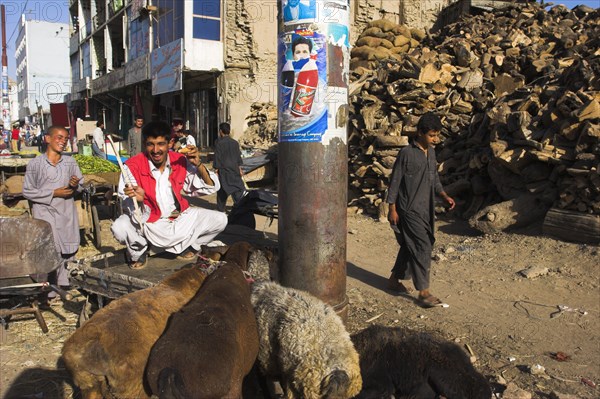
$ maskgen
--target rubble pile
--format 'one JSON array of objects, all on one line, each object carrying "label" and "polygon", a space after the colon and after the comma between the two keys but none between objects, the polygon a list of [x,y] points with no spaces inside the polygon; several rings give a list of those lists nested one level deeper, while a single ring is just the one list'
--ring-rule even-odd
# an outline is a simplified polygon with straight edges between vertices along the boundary
[{"label": "rubble pile", "polygon": [[[353,68],[350,89],[351,114],[349,142],[351,203],[364,212],[380,218],[385,217],[384,199],[395,157],[400,149],[416,131],[416,123],[422,114],[432,110],[442,117],[444,129],[437,151],[440,177],[449,194],[455,197],[464,218],[474,217],[485,207],[508,201],[520,201],[523,214],[533,205],[547,209],[551,206],[588,214],[600,214],[600,10],[579,6],[571,10],[563,6],[555,6],[546,11],[539,3],[530,2],[476,15],[465,16],[458,22],[447,26],[431,37],[424,37],[418,46],[411,45],[407,52],[393,53],[384,60],[378,59],[379,52],[391,43],[390,31],[365,59],[358,59],[357,46],[353,51]],[[371,25],[365,32],[381,34]]]},{"label": "rubble pile", "polygon": [[248,126],[243,135],[239,140],[240,145],[245,148],[268,149],[277,144],[278,139],[277,118],[277,106],[271,102],[266,103],[253,103],[251,106],[251,112],[246,118]]}]

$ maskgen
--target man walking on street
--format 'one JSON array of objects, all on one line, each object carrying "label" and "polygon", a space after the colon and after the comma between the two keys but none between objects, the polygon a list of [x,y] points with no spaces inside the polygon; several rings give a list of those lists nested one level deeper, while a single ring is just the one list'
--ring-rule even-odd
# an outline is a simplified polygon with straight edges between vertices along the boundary
[{"label": "man walking on street", "polygon": [[419,292],[418,299],[421,305],[425,307],[443,306],[442,301],[429,293],[431,256],[434,240],[434,198],[436,194],[444,199],[452,210],[455,205],[454,200],[446,194],[440,182],[437,170],[437,163],[433,145],[437,143],[442,124],[438,116],[430,112],[421,116],[417,126],[417,134],[409,146],[405,147],[398,153],[391,178],[387,200],[389,207],[388,219],[400,246],[399,252],[389,280],[389,288],[404,295],[410,291],[399,280],[412,279],[415,287]]},{"label": "man walking on street", "polygon": [[242,178],[243,172],[241,167],[242,163],[240,147],[237,141],[230,137],[230,127],[229,123],[221,123],[219,126],[219,138],[215,145],[215,150],[213,166],[219,177],[221,188],[217,193],[217,209],[225,213],[227,198],[231,195],[235,204],[245,195],[245,186]]}]

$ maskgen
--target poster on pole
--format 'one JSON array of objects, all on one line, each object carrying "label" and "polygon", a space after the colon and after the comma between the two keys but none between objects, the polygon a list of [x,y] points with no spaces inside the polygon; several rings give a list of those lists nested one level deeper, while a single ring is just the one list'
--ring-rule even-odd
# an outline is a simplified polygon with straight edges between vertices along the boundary
[{"label": "poster on pole", "polygon": [[280,114],[280,141],[321,141],[321,137],[327,128],[327,106],[324,100],[325,94],[327,72],[326,67],[326,37],[321,33],[306,29],[295,29],[285,34],[280,43],[282,47],[280,53],[280,96],[279,100]]},{"label": "poster on pole", "polygon": [[279,95],[278,99],[279,115],[279,142],[320,142],[326,144],[332,139],[337,137],[346,142],[346,129],[348,114],[348,69],[349,61],[348,0],[282,0],[282,12],[280,23],[278,46]]},{"label": "poster on pole", "polygon": [[2,66],[2,83],[1,87],[2,91],[1,101],[2,111],[2,117],[3,125],[5,129],[9,129],[10,121],[11,123],[10,110],[9,93],[8,74],[8,70],[7,66]]}]

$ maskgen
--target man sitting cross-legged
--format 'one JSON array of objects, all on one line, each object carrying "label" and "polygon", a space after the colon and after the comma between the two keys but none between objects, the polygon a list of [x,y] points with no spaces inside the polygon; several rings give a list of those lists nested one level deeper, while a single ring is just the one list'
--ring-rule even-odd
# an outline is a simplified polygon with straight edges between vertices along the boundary
[{"label": "man sitting cross-legged", "polygon": [[[215,193],[220,187],[217,177],[202,164],[197,149],[184,155],[169,150],[171,128],[166,122],[150,122],[143,127],[142,135],[145,151],[131,158],[125,163],[118,189],[119,195],[124,199],[123,206],[125,213],[115,220],[111,228],[116,239],[121,243],[126,245],[132,268],[139,269],[145,267],[149,243],[172,253],[181,254],[180,258],[192,260],[202,245],[209,242],[226,227],[227,217],[222,213],[197,207],[190,207],[188,203],[182,196],[182,191],[188,196],[199,196]],[[133,200],[137,202],[140,211],[136,213]],[[124,173],[129,177],[124,180]]]}]

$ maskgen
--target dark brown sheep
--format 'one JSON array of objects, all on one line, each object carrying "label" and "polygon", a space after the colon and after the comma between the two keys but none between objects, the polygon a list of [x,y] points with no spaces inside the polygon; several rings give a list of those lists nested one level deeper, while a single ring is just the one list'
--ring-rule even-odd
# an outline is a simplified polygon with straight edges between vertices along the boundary
[{"label": "dark brown sheep", "polygon": [[250,372],[258,354],[258,334],[256,321],[250,298],[250,289],[242,270],[247,268],[250,246],[246,243],[236,243],[230,247],[222,260],[226,261],[208,279],[193,299],[170,319],[168,327],[152,349],[148,362],[146,373],[147,380],[152,392],[160,398],[241,398],[243,378]]},{"label": "dark brown sheep", "polygon": [[368,399],[396,397],[405,398],[434,399],[440,397],[455,399],[490,399],[492,394],[489,384],[483,376],[477,372],[462,349],[455,344],[437,339],[428,334],[411,332],[398,328],[378,326],[371,326],[351,336],[360,358],[360,366],[363,382],[362,392],[354,398]]},{"label": "dark brown sheep", "polygon": [[150,351],[166,327],[169,316],[178,310],[194,296],[206,278],[206,272],[197,267],[177,271],[156,286],[128,294],[112,302],[107,306],[101,309],[66,341],[62,350],[62,357],[76,384],[82,391],[83,398],[92,399],[105,397],[122,398],[148,398],[151,394],[143,385],[144,371]]}]

